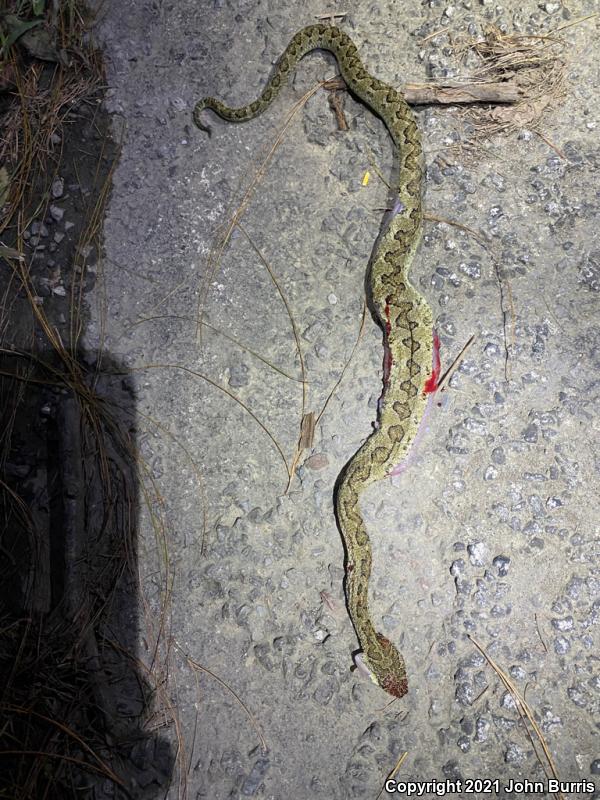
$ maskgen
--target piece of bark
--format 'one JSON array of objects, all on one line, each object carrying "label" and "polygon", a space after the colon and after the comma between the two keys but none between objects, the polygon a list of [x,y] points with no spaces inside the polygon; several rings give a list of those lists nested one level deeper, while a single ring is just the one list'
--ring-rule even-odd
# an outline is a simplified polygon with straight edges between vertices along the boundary
[{"label": "piece of bark", "polygon": [[520,89],[515,83],[505,82],[476,82],[468,84],[406,84],[402,90],[406,101],[410,104],[452,104],[485,103],[499,104],[515,103],[522,99],[522,93]]},{"label": "piece of bark", "polygon": [[[407,102],[412,105],[435,104],[467,104],[476,103],[509,104],[519,102],[522,98],[522,92],[517,84],[509,82],[474,82],[472,83],[454,83],[406,84],[401,90]],[[345,82],[340,78],[335,78],[325,83],[325,88],[332,90],[343,88],[347,88]]]},{"label": "piece of bark", "polygon": [[344,107],[341,92],[337,90],[331,92],[329,96],[329,103],[335,114],[338,126],[338,130],[349,130],[344,111]]}]

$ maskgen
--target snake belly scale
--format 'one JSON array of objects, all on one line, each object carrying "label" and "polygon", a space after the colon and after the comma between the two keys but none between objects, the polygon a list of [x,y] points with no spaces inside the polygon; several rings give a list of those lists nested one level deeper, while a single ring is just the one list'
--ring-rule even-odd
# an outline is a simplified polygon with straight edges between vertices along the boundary
[{"label": "snake belly scale", "polygon": [[210,96],[201,100],[194,107],[194,121],[202,130],[209,130],[200,117],[207,107],[227,121],[246,121],[262,113],[275,97],[300,59],[315,48],[333,52],[349,90],[384,121],[397,149],[398,169],[394,213],[379,239],[371,260],[368,284],[372,308],[384,332],[384,385],[377,427],[345,466],[336,484],[335,501],[338,525],[346,548],[346,569],[345,586],[348,610],[361,646],[361,658],[369,670],[373,680],[395,697],[401,697],[408,691],[405,660],[390,640],[376,630],[369,613],[368,592],[372,561],[370,541],[360,509],[360,496],[369,485],[386,477],[398,463],[404,460],[415,437],[430,394],[435,390],[439,368],[436,337],[432,325],[432,312],[426,301],[410,283],[408,273],[421,237],[422,219],[422,153],[419,133],[411,111],[399,92],[371,75],[365,68],[351,39],[337,27],[318,24],[303,28],[293,37],[280,59],[268,84],[258,99],[241,108],[231,108]]}]

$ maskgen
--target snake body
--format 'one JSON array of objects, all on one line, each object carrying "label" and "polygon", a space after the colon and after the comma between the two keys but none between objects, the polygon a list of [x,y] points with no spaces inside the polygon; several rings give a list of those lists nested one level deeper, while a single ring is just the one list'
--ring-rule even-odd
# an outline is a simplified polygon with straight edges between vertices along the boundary
[{"label": "snake body", "polygon": [[376,630],[369,613],[368,590],[372,559],[370,542],[360,510],[360,496],[369,485],[384,478],[406,457],[424,413],[428,395],[435,390],[438,373],[437,343],[432,325],[432,313],[426,301],[409,282],[408,273],[421,237],[422,219],[422,153],[419,134],[414,118],[402,95],[392,87],[372,76],[365,68],[351,39],[337,27],[318,24],[302,29],[295,35],[282,55],[268,84],[258,99],[242,108],[231,108],[211,96],[200,100],[194,108],[194,121],[202,130],[209,130],[199,116],[207,107],[227,121],[246,121],[263,112],[278,93],[298,61],[313,49],[326,49],[334,54],[348,88],[384,121],[397,149],[398,169],[394,213],[379,239],[371,261],[369,285],[372,307],[384,331],[384,386],[380,406],[378,426],[345,466],[337,482],[335,495],[337,520],[346,550],[345,586],[348,609],[362,649],[361,655],[374,681],[395,697],[401,697],[408,691],[404,658],[391,642]]}]

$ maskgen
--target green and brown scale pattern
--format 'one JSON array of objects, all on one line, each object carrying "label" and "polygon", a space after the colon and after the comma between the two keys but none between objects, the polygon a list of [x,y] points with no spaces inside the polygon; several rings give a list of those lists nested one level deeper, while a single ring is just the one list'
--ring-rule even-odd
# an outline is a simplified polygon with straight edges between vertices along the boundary
[{"label": "green and brown scale pattern", "polygon": [[420,240],[422,221],[422,154],[418,130],[412,114],[402,95],[392,87],[373,77],[365,68],[351,39],[336,27],[313,24],[295,35],[281,57],[269,83],[256,101],[240,108],[231,108],[210,96],[199,101],[194,108],[194,121],[202,130],[209,130],[199,116],[204,109],[211,109],[225,120],[238,122],[248,120],[262,113],[275,97],[300,59],[315,48],[333,52],[349,90],[383,120],[390,133],[397,151],[397,210],[380,240],[371,262],[370,277],[371,300],[383,328],[387,357],[386,377],[378,427],[345,466],[336,484],[336,513],[347,554],[345,587],[349,612],[360,642],[363,658],[377,683],[395,697],[402,697],[408,690],[404,658],[388,639],[376,631],[369,614],[368,591],[372,560],[370,540],[360,510],[360,496],[367,486],[383,478],[405,457],[414,439],[425,409],[432,371],[433,345],[432,313],[425,300],[409,282],[408,273]]}]

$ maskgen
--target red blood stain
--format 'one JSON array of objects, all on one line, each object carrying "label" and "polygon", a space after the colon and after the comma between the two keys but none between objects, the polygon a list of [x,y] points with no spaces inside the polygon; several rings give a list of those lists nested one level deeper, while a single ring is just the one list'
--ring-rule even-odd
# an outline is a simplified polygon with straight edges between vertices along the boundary
[{"label": "red blood stain", "polygon": [[432,369],[431,375],[426,382],[423,390],[424,394],[432,394],[438,389],[438,382],[440,375],[440,357],[439,353],[440,343],[438,336],[434,328],[433,333],[433,346]]},{"label": "red blood stain", "polygon": [[387,335],[389,335],[391,331],[390,311],[390,307],[391,297],[388,296],[386,299],[386,303],[384,311],[386,319],[385,326],[385,330]]},{"label": "red blood stain", "polygon": [[382,687],[390,694],[398,698],[401,698],[408,693],[408,683],[406,679],[399,680],[388,676],[382,681]]}]

